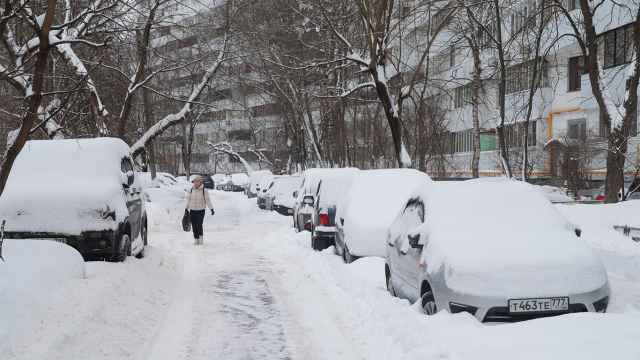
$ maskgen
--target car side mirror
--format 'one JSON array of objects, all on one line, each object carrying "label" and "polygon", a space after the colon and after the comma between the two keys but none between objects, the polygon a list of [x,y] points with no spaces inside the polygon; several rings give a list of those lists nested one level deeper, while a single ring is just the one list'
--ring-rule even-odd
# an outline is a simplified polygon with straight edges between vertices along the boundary
[{"label": "car side mirror", "polygon": [[575,228],[574,231],[577,237],[581,237],[582,230],[579,228]]},{"label": "car side mirror", "polygon": [[293,198],[297,198],[298,196],[298,191],[294,191],[292,195]]},{"label": "car side mirror", "polygon": [[424,244],[420,243],[420,234],[418,233],[416,234],[412,234],[408,235],[408,239],[409,245],[413,248],[421,250],[423,249],[423,245]]}]

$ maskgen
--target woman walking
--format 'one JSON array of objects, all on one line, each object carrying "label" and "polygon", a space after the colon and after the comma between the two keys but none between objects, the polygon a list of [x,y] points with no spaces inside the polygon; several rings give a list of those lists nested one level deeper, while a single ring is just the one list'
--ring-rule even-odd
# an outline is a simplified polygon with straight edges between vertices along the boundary
[{"label": "woman walking", "polygon": [[194,238],[195,245],[203,245],[203,224],[205,213],[207,206],[211,211],[211,215],[215,214],[208,192],[204,186],[202,177],[196,177],[192,182],[193,185],[190,191],[187,195],[187,199],[185,207],[185,212],[188,212],[190,217]]}]

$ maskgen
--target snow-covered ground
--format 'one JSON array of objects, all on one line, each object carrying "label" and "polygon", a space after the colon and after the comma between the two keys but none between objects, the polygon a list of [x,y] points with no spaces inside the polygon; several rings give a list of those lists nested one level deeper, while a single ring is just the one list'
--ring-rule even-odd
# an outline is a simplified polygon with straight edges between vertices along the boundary
[{"label": "snow-covered ground", "polygon": [[[70,279],[53,287],[24,288],[20,295],[0,293],[0,359],[148,359],[152,360],[211,359],[603,359],[640,359],[640,289],[640,246],[623,237],[601,239],[604,229],[596,226],[580,207],[565,207],[560,210],[583,228],[585,240],[603,257],[612,285],[612,302],[609,314],[577,314],[513,324],[488,326],[478,323],[471,315],[440,313],[432,318],[421,315],[417,307],[387,294],[384,284],[384,260],[366,257],[346,266],[330,249],[320,253],[311,250],[308,233],[295,234],[291,228],[291,219],[257,209],[254,202],[237,193],[212,192],[217,215],[205,219],[205,246],[195,247],[189,234],[179,230],[183,201],[179,192],[154,191],[150,196],[150,246],[144,259],[129,258],[124,264],[96,262],[86,263],[86,276]],[[25,306],[16,305],[22,299]]]}]

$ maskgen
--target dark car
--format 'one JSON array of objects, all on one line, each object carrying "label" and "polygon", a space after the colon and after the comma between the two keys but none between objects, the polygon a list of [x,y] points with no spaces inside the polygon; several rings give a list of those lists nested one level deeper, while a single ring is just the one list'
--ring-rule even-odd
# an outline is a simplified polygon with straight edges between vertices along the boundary
[{"label": "dark car", "polygon": [[86,259],[100,258],[112,261],[123,261],[130,255],[143,256],[147,240],[147,219],[142,199],[141,187],[137,181],[133,163],[129,154],[129,148],[122,140],[113,138],[82,139],[29,141],[17,158],[7,184],[0,207],[0,218],[6,219],[5,238],[14,239],[38,239],[58,241],[74,248]]},{"label": "dark car", "polygon": [[215,189],[215,184],[212,178],[209,174],[201,173],[196,173],[192,175],[192,179],[194,175],[195,176],[199,176],[203,177],[204,181],[203,182],[205,189],[209,189],[211,190]]},{"label": "dark car", "polygon": [[326,176],[319,184],[315,196],[315,200],[311,215],[311,245],[314,250],[323,250],[335,244],[336,228],[336,210],[339,202],[345,195],[351,185],[353,178],[353,173],[345,173],[338,176]]}]

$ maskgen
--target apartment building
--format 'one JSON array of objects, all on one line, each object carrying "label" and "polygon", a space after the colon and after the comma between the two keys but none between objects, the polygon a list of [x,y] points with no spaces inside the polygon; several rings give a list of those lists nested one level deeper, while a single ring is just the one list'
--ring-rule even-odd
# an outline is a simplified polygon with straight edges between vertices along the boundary
[{"label": "apartment building", "polygon": [[[581,167],[582,176],[592,180],[602,180],[605,174],[606,144],[604,125],[600,118],[599,108],[592,95],[591,87],[578,44],[569,34],[571,30],[565,18],[551,9],[540,9],[540,2],[535,0],[514,2],[503,9],[502,31],[506,60],[506,106],[505,137],[509,150],[510,161],[516,172],[521,170],[525,131],[528,127],[529,168],[534,178],[561,178]],[[460,33],[460,24],[452,20],[439,35],[430,55],[428,82],[432,101],[441,108],[448,131],[447,168],[449,176],[470,177],[473,146],[472,99],[473,58],[469,44]],[[599,61],[603,68],[603,85],[608,101],[616,105],[622,104],[626,90],[625,82],[633,55],[631,23],[635,12],[624,9],[607,0],[598,12],[595,25],[598,38]],[[482,33],[475,39],[480,49],[482,65],[481,103],[479,107],[481,156],[480,175],[500,175],[502,171],[497,149],[496,128],[500,122],[498,107],[498,55],[488,35]],[[631,176],[639,167],[640,142],[636,115],[631,131],[625,171]],[[416,28],[416,33],[438,21],[442,21],[450,8],[445,5]],[[540,27],[540,12],[546,20],[541,37],[539,56],[535,57],[535,39]],[[578,1],[566,0],[566,7],[574,14],[580,11]],[[540,74],[538,87],[530,97],[531,80],[534,73]],[[488,14],[484,27],[495,32],[495,18]],[[526,118],[529,102],[531,106],[530,122],[526,126]]]},{"label": "apartment building", "polygon": [[[285,147],[282,137],[277,137],[281,122],[279,109],[266,96],[247,84],[247,80],[256,76],[251,67],[239,53],[240,49],[231,47],[230,52],[235,60],[226,62],[214,79],[199,102],[198,111],[193,116],[191,124],[178,125],[168,132],[157,141],[157,149],[160,166],[163,170],[181,173],[185,172],[182,153],[184,134],[193,139],[191,155],[191,172],[230,173],[248,171],[236,155],[212,151],[211,144],[226,143],[254,169],[270,168],[286,155],[282,154]],[[161,10],[165,24],[161,24],[154,33],[152,45],[155,52],[169,58],[185,60],[207,57],[203,64],[189,66],[159,78],[157,82],[165,93],[177,98],[187,98],[194,86],[201,80],[208,65],[212,64],[222,46],[224,36],[223,21],[224,2],[214,0],[211,4],[195,3],[188,6],[183,3],[172,3]],[[183,105],[179,102],[168,103],[163,97],[156,97],[154,107],[166,113],[175,112]],[[160,60],[167,60],[160,57],[156,63],[160,67]]]}]

